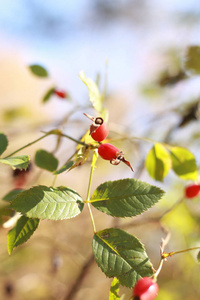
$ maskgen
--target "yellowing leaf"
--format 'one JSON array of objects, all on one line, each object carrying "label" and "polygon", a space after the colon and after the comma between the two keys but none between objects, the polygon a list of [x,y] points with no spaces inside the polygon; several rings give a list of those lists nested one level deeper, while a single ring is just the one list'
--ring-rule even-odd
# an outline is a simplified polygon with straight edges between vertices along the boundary
[{"label": "yellowing leaf", "polygon": [[177,175],[181,178],[185,180],[197,180],[198,174],[195,158],[193,154],[188,150],[186,148],[180,147],[171,147],[170,149],[170,153],[172,161],[172,168]]},{"label": "yellowing leaf", "polygon": [[163,181],[164,177],[166,176],[168,172],[171,167],[171,160],[170,156],[168,152],[162,144],[158,143],[157,142],[149,152],[146,158],[146,160],[145,165],[150,176],[156,180],[161,181]]}]

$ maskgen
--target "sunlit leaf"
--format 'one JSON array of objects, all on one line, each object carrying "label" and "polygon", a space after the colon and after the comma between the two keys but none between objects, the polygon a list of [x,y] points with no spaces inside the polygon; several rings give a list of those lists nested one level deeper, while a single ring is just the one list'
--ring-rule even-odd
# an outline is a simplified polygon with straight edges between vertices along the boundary
[{"label": "sunlit leaf", "polygon": [[146,276],[151,276],[153,273],[152,269],[152,265],[145,251],[143,246],[137,238],[120,229],[109,228],[98,232],[94,234],[93,241],[93,251],[95,259],[98,265],[102,270],[108,277],[117,277],[121,285],[129,287],[133,287],[139,278]]},{"label": "sunlit leaf", "polygon": [[8,248],[8,252],[10,255],[14,248],[26,242],[32,235],[37,228],[39,223],[39,220],[37,219],[30,219],[24,216],[20,216],[22,217],[17,221],[17,223],[14,228],[9,231],[7,236],[8,240],[7,244]]},{"label": "sunlit leaf", "polygon": [[180,147],[170,147],[170,151],[172,162],[172,168],[177,175],[181,178],[185,180],[197,180],[198,174],[197,167],[194,155],[188,150],[186,148]]},{"label": "sunlit leaf", "polygon": [[164,178],[167,174],[171,166],[171,158],[169,153],[162,144],[156,143],[153,147],[149,152],[146,158],[145,166],[146,166],[148,172],[152,178],[159,181],[163,181]]},{"label": "sunlit leaf", "polygon": [[116,278],[114,278],[111,284],[109,296],[109,300],[118,300],[120,299],[119,294],[119,280]]},{"label": "sunlit leaf", "polygon": [[58,165],[58,161],[54,156],[53,154],[45,150],[41,149],[38,149],[35,155],[35,163],[38,167],[46,170],[52,172],[56,170]]},{"label": "sunlit leaf", "polygon": [[196,74],[200,74],[200,47],[198,46],[191,46],[189,47],[188,47],[186,52],[185,59],[185,66],[186,70],[190,72],[190,73],[195,75]]},{"label": "sunlit leaf", "polygon": [[57,188],[42,186],[36,186],[19,194],[11,203],[11,208],[15,209],[16,211],[20,212],[30,218],[47,219],[53,220],[68,219],[72,218],[80,214],[84,206],[83,201],[79,194],[73,190],[66,187],[57,187]]},{"label": "sunlit leaf", "polygon": [[1,163],[12,166],[13,168],[24,169],[26,170],[28,166],[30,161],[30,157],[27,155],[20,155],[22,156],[9,157],[2,159],[0,159],[0,163]]},{"label": "sunlit leaf", "polygon": [[48,73],[46,69],[40,65],[34,64],[35,65],[30,65],[29,68],[33,74],[39,77],[48,77]]},{"label": "sunlit leaf", "polygon": [[86,76],[83,70],[79,75],[80,78],[87,87],[88,89],[89,94],[89,98],[94,107],[97,111],[101,113],[102,109],[102,98],[97,85],[93,80],[87,77]]},{"label": "sunlit leaf", "polygon": [[100,185],[94,192],[89,202],[96,208],[101,211],[109,215],[120,217],[130,217],[138,215],[147,210],[160,200],[164,193],[160,188],[151,185],[145,182],[140,181],[135,179],[130,179],[129,178],[125,179],[106,182]]}]

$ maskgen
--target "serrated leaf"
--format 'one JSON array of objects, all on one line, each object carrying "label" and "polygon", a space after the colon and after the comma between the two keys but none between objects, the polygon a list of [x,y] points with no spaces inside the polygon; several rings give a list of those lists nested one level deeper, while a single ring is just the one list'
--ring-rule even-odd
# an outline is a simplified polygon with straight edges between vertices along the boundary
[{"label": "serrated leaf", "polygon": [[148,172],[151,177],[158,181],[163,181],[164,178],[167,174],[171,166],[171,158],[168,152],[162,144],[158,143],[157,142],[149,152],[146,158],[145,165]]},{"label": "serrated leaf", "polygon": [[145,251],[143,246],[137,238],[120,229],[109,228],[98,232],[94,235],[93,242],[93,251],[95,259],[98,265],[102,270],[108,277],[117,277],[121,285],[129,287],[133,287],[137,281],[142,277],[147,276],[151,276],[153,273],[152,269],[152,265]]},{"label": "serrated leaf", "polygon": [[195,74],[200,74],[200,47],[198,46],[190,46],[189,48],[188,46],[185,57],[185,61],[184,65],[186,70],[190,72],[192,74],[197,75]]},{"label": "serrated leaf", "polygon": [[56,170],[58,165],[58,161],[53,154],[45,150],[41,149],[38,149],[35,155],[35,163],[38,167],[46,170],[52,172]]},{"label": "serrated leaf", "polygon": [[8,141],[6,135],[4,135],[4,134],[0,132],[0,155],[5,151],[8,145]]},{"label": "serrated leaf", "polygon": [[32,235],[37,228],[39,223],[39,220],[37,219],[30,219],[24,216],[21,216],[14,228],[9,231],[8,233],[7,240],[8,238],[7,244],[8,248],[8,252],[10,255],[14,248],[26,242]]},{"label": "serrated leaf", "polygon": [[119,280],[116,278],[114,278],[111,284],[109,296],[109,300],[118,300],[120,299],[119,294]]},{"label": "serrated leaf", "polygon": [[15,199],[17,195],[24,191],[23,189],[15,189],[11,191],[5,195],[2,199],[3,200],[9,202],[10,202],[14,199]]},{"label": "serrated leaf", "polygon": [[81,213],[83,209],[84,204],[82,199],[78,193],[73,190],[63,186],[55,188],[51,187],[41,186],[36,186],[19,194],[11,203],[11,208],[26,215],[27,217],[32,218],[45,219],[54,220],[69,219],[74,217]]},{"label": "serrated leaf", "polygon": [[197,167],[194,155],[188,150],[186,148],[180,147],[170,147],[170,153],[172,161],[172,168],[175,173],[181,178],[185,180],[197,180],[198,174]]},{"label": "serrated leaf", "polygon": [[101,113],[102,109],[102,98],[97,85],[93,80],[87,77],[86,76],[83,70],[79,75],[80,78],[87,87],[88,89],[89,94],[89,98],[93,106],[97,111]]},{"label": "serrated leaf", "polygon": [[74,162],[72,161],[68,161],[67,163],[62,166],[59,170],[53,172],[54,175],[57,175],[62,173],[69,169],[73,166]]},{"label": "serrated leaf", "polygon": [[127,179],[118,180],[114,181],[106,182],[100,185],[94,192],[89,202],[96,208],[101,211],[109,215],[117,217],[130,217],[138,215],[145,211],[151,207],[160,200],[164,193],[160,188],[151,185],[145,182],[140,181],[135,179],[131,179],[127,178]]},{"label": "serrated leaf", "polygon": [[32,65],[30,65],[29,68],[33,74],[39,77],[48,77],[48,73],[46,69],[40,65],[36,64]]},{"label": "serrated leaf", "polygon": [[55,89],[55,87],[51,87],[45,94],[43,97],[42,102],[45,103],[47,102],[54,93]]},{"label": "serrated leaf", "polygon": [[30,157],[27,155],[20,155],[22,156],[9,157],[1,159],[0,158],[0,163],[1,163],[12,166],[13,168],[24,169],[26,170],[28,166],[30,161]]}]

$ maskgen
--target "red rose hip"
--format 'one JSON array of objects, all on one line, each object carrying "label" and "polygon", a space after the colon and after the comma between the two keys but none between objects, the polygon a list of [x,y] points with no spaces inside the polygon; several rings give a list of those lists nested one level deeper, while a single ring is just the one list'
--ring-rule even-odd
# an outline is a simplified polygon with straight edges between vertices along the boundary
[{"label": "red rose hip", "polygon": [[200,193],[200,185],[196,184],[194,184],[187,186],[185,189],[185,196],[188,198],[193,198],[199,195]]},{"label": "red rose hip", "polygon": [[99,117],[95,118],[89,115],[84,113],[85,116],[89,118],[89,119],[93,121],[92,125],[90,127],[90,134],[93,139],[98,142],[100,142],[104,140],[108,135],[109,131],[107,126],[104,122],[103,118]]},{"label": "red rose hip", "polygon": [[125,160],[123,152],[121,151],[117,148],[111,144],[107,143],[103,143],[105,144],[101,144],[98,148],[98,153],[103,159],[111,161],[109,162],[114,165],[118,165],[121,161],[123,162],[130,167],[133,172],[133,169],[129,161]]},{"label": "red rose hip", "polygon": [[152,278],[148,277],[144,277],[140,279],[139,279],[136,284],[133,290],[133,292],[134,300],[153,300],[157,297],[159,289],[158,285]]}]

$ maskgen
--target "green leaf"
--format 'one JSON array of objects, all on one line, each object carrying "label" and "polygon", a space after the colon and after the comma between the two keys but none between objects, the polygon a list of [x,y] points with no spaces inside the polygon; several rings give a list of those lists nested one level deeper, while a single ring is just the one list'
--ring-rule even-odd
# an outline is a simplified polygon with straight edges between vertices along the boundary
[{"label": "green leaf", "polygon": [[5,151],[8,145],[8,141],[6,135],[4,135],[4,134],[0,132],[0,155]]},{"label": "green leaf", "polygon": [[54,220],[69,219],[74,217],[81,213],[84,205],[83,201],[79,194],[73,190],[63,186],[55,188],[51,187],[41,186],[36,186],[19,194],[11,203],[11,207],[15,210],[24,214],[30,218],[34,218]]},{"label": "green leaf", "polygon": [[137,238],[120,229],[109,228],[98,232],[94,235],[93,240],[93,251],[95,259],[98,265],[102,270],[108,277],[117,277],[121,285],[129,287],[133,287],[138,280],[142,277],[147,276],[151,276],[153,273],[152,269],[152,265],[145,251],[143,246]]},{"label": "green leaf", "polygon": [[172,162],[172,168],[177,175],[181,178],[185,180],[197,180],[198,174],[195,158],[193,154],[188,150],[186,148],[178,147],[172,147],[171,146],[170,151]]},{"label": "green leaf", "polygon": [[80,78],[87,87],[88,89],[89,94],[89,98],[94,107],[97,111],[101,113],[102,109],[102,98],[97,85],[92,79],[86,77],[86,76],[83,70],[79,75]]},{"label": "green leaf", "polygon": [[46,170],[52,172],[56,170],[58,165],[58,161],[54,156],[54,155],[47,151],[42,149],[38,149],[35,155],[35,163],[38,167]]},{"label": "green leaf", "polygon": [[13,199],[15,199],[17,195],[24,191],[23,189],[15,189],[11,191],[5,195],[2,199],[3,200],[9,202],[13,201]]},{"label": "green leaf", "polygon": [[10,255],[14,248],[26,242],[32,235],[37,228],[39,223],[39,220],[37,219],[30,219],[24,216],[22,216],[18,221],[14,228],[9,231],[8,233],[7,240],[8,252]]},{"label": "green leaf", "polygon": [[162,144],[158,143],[157,142],[149,152],[146,158],[145,166],[146,166],[148,172],[151,177],[158,181],[163,181],[164,178],[167,174],[171,166],[171,158],[168,152]]},{"label": "green leaf", "polygon": [[48,73],[46,69],[43,67],[39,65],[35,64],[36,65],[30,65],[29,68],[33,74],[39,77],[48,77]]},{"label": "green leaf", "polygon": [[44,103],[46,103],[54,93],[55,89],[55,87],[51,87],[46,93],[43,98],[42,101]]},{"label": "green leaf", "polygon": [[12,166],[13,168],[24,169],[26,170],[28,166],[30,161],[30,157],[27,155],[20,155],[22,156],[9,157],[2,159],[0,159],[0,163],[6,164]]},{"label": "green leaf", "polygon": [[62,173],[69,169],[73,166],[74,162],[72,161],[68,161],[67,163],[62,166],[59,170],[53,172],[54,175],[57,175]]},{"label": "green leaf", "polygon": [[109,300],[118,300],[120,299],[119,294],[119,280],[116,278],[114,278],[111,284],[111,286],[109,296]]},{"label": "green leaf", "polygon": [[186,52],[185,59],[185,63],[184,65],[186,70],[190,72],[192,75],[199,74],[200,74],[200,47],[198,46],[191,46],[189,47],[188,47]]},{"label": "green leaf", "polygon": [[96,208],[101,211],[109,215],[119,217],[130,217],[138,215],[145,211],[154,205],[163,196],[164,192],[159,188],[151,185],[145,182],[140,181],[135,179],[131,179],[127,178],[121,180],[106,182],[100,185],[94,192],[89,202]]}]

